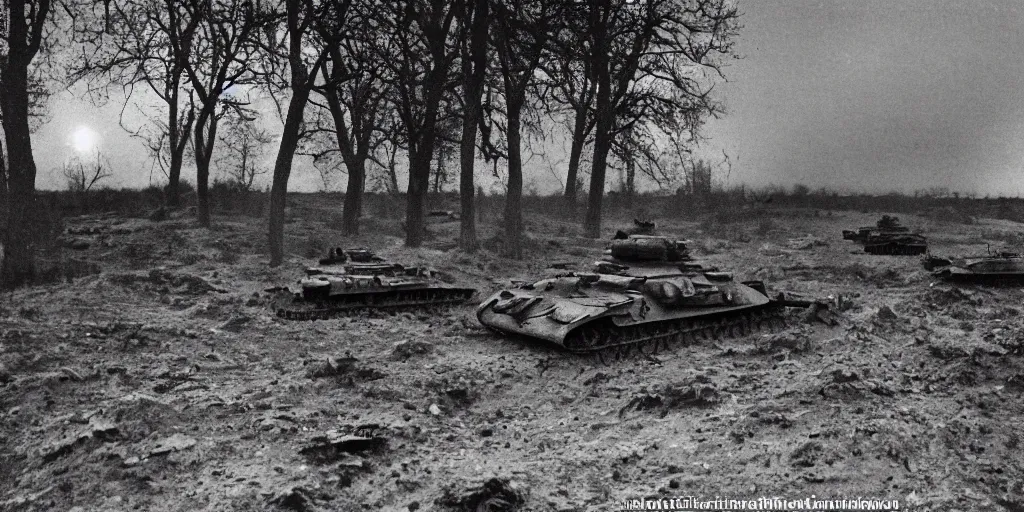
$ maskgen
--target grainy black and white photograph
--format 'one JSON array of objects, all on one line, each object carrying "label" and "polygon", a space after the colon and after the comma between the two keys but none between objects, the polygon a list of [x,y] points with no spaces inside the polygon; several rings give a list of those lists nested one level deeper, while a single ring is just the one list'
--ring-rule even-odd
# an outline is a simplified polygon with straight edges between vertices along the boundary
[{"label": "grainy black and white photograph", "polygon": [[0,511],[398,511],[480,512],[763,511],[1024,511],[1024,198],[1024,2],[1008,0],[0,0]]}]

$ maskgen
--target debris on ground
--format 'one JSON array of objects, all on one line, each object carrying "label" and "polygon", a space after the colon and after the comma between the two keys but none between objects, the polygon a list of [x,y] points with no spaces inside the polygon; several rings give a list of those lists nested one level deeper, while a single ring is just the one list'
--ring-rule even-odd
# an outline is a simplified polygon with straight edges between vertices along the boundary
[{"label": "debris on ground", "polygon": [[355,455],[365,452],[372,452],[386,445],[388,440],[382,437],[355,435],[334,430],[311,438],[299,452],[314,462],[323,463],[335,461],[347,455]]},{"label": "debris on ground", "polygon": [[197,441],[193,438],[179,433],[176,433],[168,437],[158,440],[149,453],[150,457],[165,455],[175,452],[186,450],[196,445]]},{"label": "debris on ground", "polygon": [[405,340],[395,344],[392,353],[392,359],[397,360],[405,360],[411,357],[429,354],[434,349],[434,345],[430,342],[419,340]]},{"label": "debris on ground", "polygon": [[520,510],[528,494],[525,490],[510,479],[494,477],[483,482],[466,485],[453,485],[446,488],[441,497],[436,500],[436,504],[454,511],[475,512],[481,511],[496,512],[514,512]]}]

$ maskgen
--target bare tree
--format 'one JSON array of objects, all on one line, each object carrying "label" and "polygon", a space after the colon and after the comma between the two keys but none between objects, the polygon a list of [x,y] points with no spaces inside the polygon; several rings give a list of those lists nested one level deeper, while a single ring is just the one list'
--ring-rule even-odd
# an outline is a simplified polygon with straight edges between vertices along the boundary
[{"label": "bare tree", "polygon": [[197,216],[200,226],[210,226],[209,173],[219,120],[227,109],[238,108],[247,103],[237,90],[254,81],[251,66],[259,61],[265,31],[278,17],[260,0],[186,0],[191,15],[200,21],[193,43],[193,49],[184,67],[197,101],[197,112],[193,129],[193,144],[197,176]]},{"label": "bare tree", "polygon": [[273,136],[266,130],[256,125],[256,119],[243,110],[237,110],[230,113],[224,123],[223,129],[219,131],[217,135],[224,147],[224,151],[216,158],[217,163],[232,183],[236,184],[240,190],[247,191],[252,190],[256,178],[269,172],[261,166],[259,161],[263,155],[265,149],[273,140]]},{"label": "bare tree", "polygon": [[558,12],[553,3],[540,0],[507,0],[496,7],[494,34],[494,43],[498,57],[506,108],[506,134],[508,158],[508,184],[504,215],[505,252],[507,256],[518,259],[522,257],[522,194],[523,190],[522,155],[522,112],[527,100],[528,90],[533,84],[542,60],[546,54],[548,39],[555,25]]},{"label": "bare tree", "polygon": [[[385,116],[382,106],[389,91],[386,66],[377,59],[374,50],[375,38],[362,35],[378,33],[380,22],[374,9],[362,4],[351,7],[346,25],[320,23],[317,29],[330,57],[322,68],[323,85],[314,89],[326,99],[326,105],[320,105],[330,114],[332,127],[330,133],[336,142],[328,151],[339,151],[348,176],[343,210],[341,230],[346,235],[358,234],[363,205],[363,196],[366,185],[366,163],[383,141]],[[356,26],[360,27],[359,31],[349,29]]]},{"label": "bare tree", "polygon": [[4,242],[6,253],[0,273],[0,282],[5,285],[16,285],[32,278],[34,271],[33,226],[29,221],[34,212],[36,167],[32,151],[30,117],[30,85],[34,61],[44,46],[45,27],[52,7],[50,0],[6,0],[3,14],[7,22],[7,30],[2,41],[4,51],[0,59],[0,115],[5,136],[7,155],[6,178],[8,203],[6,234]]},{"label": "bare tree", "polygon": [[382,135],[380,143],[368,157],[370,161],[381,171],[376,174],[377,180],[382,183],[385,190],[392,194],[401,193],[397,175],[397,167],[398,151],[405,148],[404,130],[402,128],[400,119],[393,111],[384,115],[381,124]]},{"label": "bare tree", "polygon": [[[270,266],[278,266],[283,262],[284,250],[284,221],[288,182],[295,153],[300,139],[306,105],[327,55],[323,50],[309,52],[308,39],[312,37],[314,25],[319,18],[339,23],[347,17],[351,0],[325,0],[322,5],[313,0],[285,0],[286,13],[285,20],[286,40],[274,45],[276,50],[284,51],[288,72],[287,87],[290,93],[280,144],[274,168],[271,192],[268,234],[268,243],[271,254]],[[271,59],[272,66],[276,59]]]},{"label": "bare tree", "polygon": [[128,127],[122,118],[121,125],[134,136],[143,139],[157,166],[166,173],[168,180],[165,201],[169,207],[180,205],[180,175],[195,118],[194,101],[186,72],[193,50],[196,34],[202,19],[190,3],[179,0],[106,0],[102,5],[91,3],[91,10],[83,10],[74,18],[73,35],[79,44],[80,53],[74,58],[68,72],[69,82],[86,81],[90,93],[104,99],[110,86],[120,86],[124,92],[124,110],[133,103],[137,86],[146,87],[161,100],[165,111],[163,116],[153,115],[151,104],[140,110],[150,121],[151,127]]},{"label": "bare tree", "polygon": [[426,194],[428,190],[440,108],[444,96],[452,87],[451,69],[459,54],[457,43],[450,41],[457,35],[453,29],[455,17],[461,8],[457,3],[444,0],[388,0],[380,9],[385,21],[380,47],[383,51],[380,57],[389,67],[394,77],[394,101],[405,132],[405,143],[409,157],[409,184],[407,196],[406,227],[406,245],[412,247],[421,246],[425,233],[424,216]]},{"label": "bare tree", "polygon": [[482,118],[482,102],[483,86],[487,71],[488,34],[490,23],[489,0],[463,0],[462,24],[463,32],[459,39],[462,62],[462,92],[465,99],[460,147],[460,234],[459,245],[462,250],[473,253],[479,246],[476,233],[475,192],[474,179],[478,125]]},{"label": "bare tree", "polygon": [[[50,91],[45,85],[44,80],[48,71],[45,66],[34,66],[29,68],[28,87],[28,101],[29,131],[34,132],[45,118],[47,113],[47,101],[50,95]],[[5,239],[6,225],[10,208],[8,183],[9,177],[8,156],[3,143],[4,138],[0,137],[0,243]],[[6,40],[0,37],[0,58],[6,53]],[[0,246],[0,272],[3,268],[2,261],[2,246]],[[0,10],[0,16],[7,16],[6,12]],[[0,126],[2,126],[2,110],[0,110]],[[0,276],[0,286],[2,286],[2,276]],[[0,23],[0,27],[6,28],[4,24]]]},{"label": "bare tree", "polygon": [[437,195],[443,191],[444,185],[448,185],[450,178],[448,165],[457,147],[460,148],[461,140],[460,136],[463,118],[462,109],[455,105],[448,107],[449,102],[443,102],[441,110],[445,114],[440,116],[437,123],[434,153],[436,164],[434,168],[432,192]]},{"label": "bare tree", "polygon": [[[623,106],[635,102],[678,101],[680,105],[693,107],[689,100],[702,100],[703,104],[696,112],[708,113],[712,107],[709,97],[710,85],[700,80],[699,71],[709,69],[720,75],[720,58],[731,54],[739,13],[731,0],[648,0],[644,2],[628,2],[624,0],[595,0],[586,5],[589,43],[585,52],[597,84],[595,103],[595,137],[588,205],[584,226],[585,235],[595,238],[600,237],[602,204],[608,156],[615,136],[643,118],[643,114],[625,120]],[[655,93],[650,95],[635,94],[638,89]],[[645,113],[643,109],[629,111]],[[654,84],[666,86],[661,90]]]},{"label": "bare tree", "polygon": [[112,175],[109,168],[109,161],[103,157],[99,151],[97,151],[94,159],[88,162],[79,157],[75,157],[65,162],[62,166],[62,171],[68,190],[72,192],[83,193],[90,191],[96,183]]},{"label": "bare tree", "polygon": [[565,21],[551,40],[551,57],[542,63],[547,80],[545,84],[548,98],[553,101],[553,105],[563,105],[567,108],[568,122],[571,133],[570,148],[566,179],[563,192],[569,211],[575,214],[580,180],[579,171],[583,157],[584,150],[593,131],[595,120],[593,112],[593,105],[596,94],[597,83],[594,79],[590,59],[585,58],[583,51],[587,37],[586,28],[586,18],[570,12],[565,14]]}]

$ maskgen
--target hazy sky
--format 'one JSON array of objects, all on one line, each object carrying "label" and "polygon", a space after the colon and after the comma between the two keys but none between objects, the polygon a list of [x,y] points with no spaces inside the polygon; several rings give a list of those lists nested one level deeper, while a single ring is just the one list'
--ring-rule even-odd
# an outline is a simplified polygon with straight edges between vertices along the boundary
[{"label": "hazy sky", "polygon": [[[1018,0],[861,0],[855,1],[741,0],[742,24],[738,47],[743,59],[732,61],[726,71],[729,82],[718,86],[729,112],[723,119],[710,121],[706,133],[711,139],[702,151],[714,156],[726,150],[735,161],[728,184],[825,186],[841,190],[902,191],[939,187],[981,194],[1024,194],[1024,35],[1024,8]],[[35,148],[40,170],[38,185],[44,189],[64,186],[58,168],[75,151],[71,134],[83,124],[99,134],[99,146],[117,170],[112,186],[146,186],[150,167],[141,146],[117,127],[117,107],[97,108],[64,94],[53,105],[50,122],[36,133]],[[320,180],[300,163],[293,174],[292,189],[315,190]],[[556,185],[545,164],[528,169],[542,190]]]},{"label": "hazy sky", "polygon": [[744,14],[739,49],[744,58],[727,69],[728,83],[721,87],[730,113],[708,125],[713,147],[723,148],[740,159],[734,167],[733,181],[761,185],[775,183],[880,191],[946,187],[956,190],[1015,195],[1024,191],[1024,18],[1020,1],[874,0],[812,2],[812,1],[743,1]]}]

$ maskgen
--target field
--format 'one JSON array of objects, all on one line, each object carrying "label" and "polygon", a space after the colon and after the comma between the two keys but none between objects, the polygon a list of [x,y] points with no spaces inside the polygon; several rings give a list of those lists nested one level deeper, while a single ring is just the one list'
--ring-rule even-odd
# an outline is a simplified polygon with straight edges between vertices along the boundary
[{"label": "field", "polygon": [[[838,326],[809,323],[795,310],[786,329],[699,343],[659,354],[603,363],[517,338],[499,336],[479,326],[472,311],[476,302],[516,280],[535,279],[557,272],[554,261],[582,270],[598,257],[614,230],[630,224],[627,210],[605,220],[605,240],[581,239],[578,224],[535,212],[527,215],[528,260],[505,260],[495,253],[495,218],[483,219],[484,250],[473,256],[455,250],[458,222],[430,224],[433,237],[421,250],[403,248],[400,220],[369,211],[361,237],[343,240],[330,226],[340,202],[310,195],[294,198],[287,227],[288,260],[281,268],[269,270],[263,248],[265,220],[241,215],[219,215],[212,230],[201,229],[182,211],[161,222],[109,213],[65,218],[61,258],[85,262],[75,279],[3,293],[0,310],[0,510],[522,510],[551,511],[617,510],[619,501],[644,497],[871,497],[900,500],[900,507],[918,510],[1024,510],[1024,467],[1019,426],[1024,423],[1024,291],[1013,288],[956,287],[936,282],[915,257],[870,256],[840,237],[840,230],[873,223],[881,213],[761,205],[734,217],[652,215],[661,233],[691,239],[698,259],[777,289],[847,299]],[[429,264],[457,283],[480,290],[472,303],[438,316],[422,313],[376,314],[316,322],[288,322],[274,316],[272,286],[294,286],[303,269],[333,246],[368,246],[393,261]],[[900,213],[903,223],[924,230],[934,254],[971,254],[1021,243],[1024,224],[984,218],[968,223]]]}]

